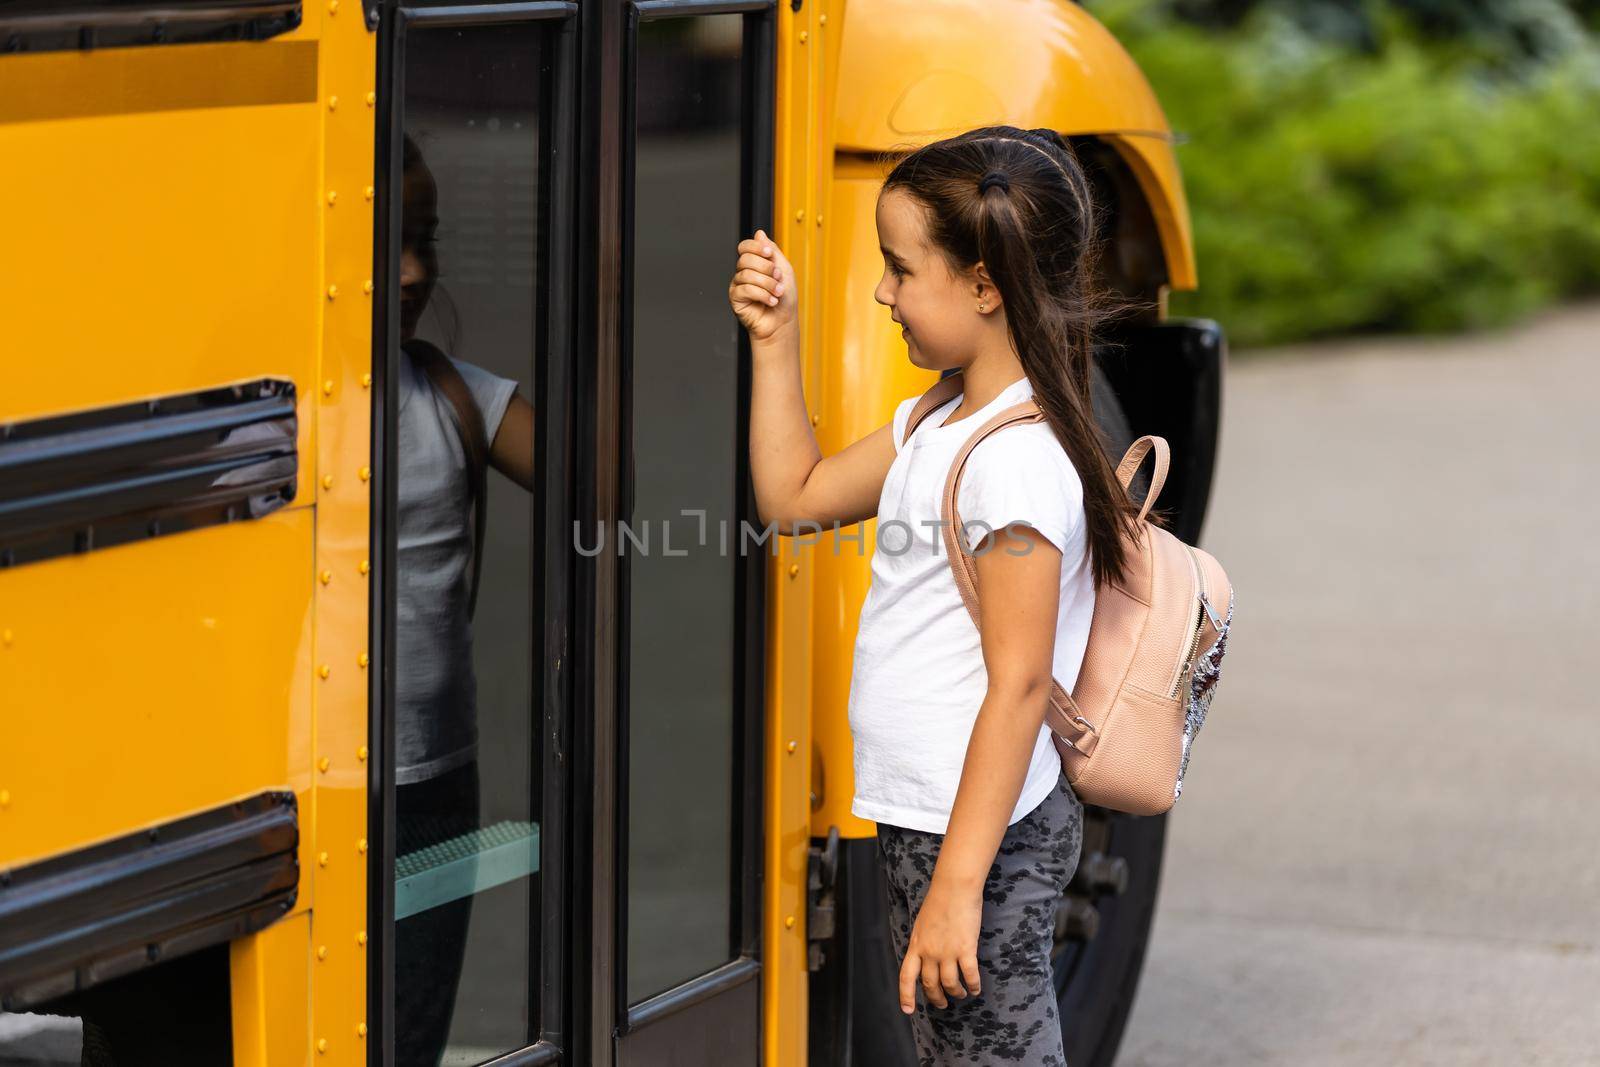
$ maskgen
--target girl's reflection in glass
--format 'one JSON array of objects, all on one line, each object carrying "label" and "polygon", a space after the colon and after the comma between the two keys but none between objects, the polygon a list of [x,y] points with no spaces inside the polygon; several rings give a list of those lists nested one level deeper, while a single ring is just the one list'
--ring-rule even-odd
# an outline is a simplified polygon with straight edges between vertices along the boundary
[{"label": "girl's reflection in glass", "polygon": [[[481,472],[472,470],[469,418],[480,422],[486,464],[527,490],[533,483],[533,410],[511,381],[449,356],[417,336],[418,322],[436,295],[439,266],[434,237],[439,223],[437,186],[419,148],[409,136],[405,141],[400,313],[402,346],[398,378],[398,536],[396,673],[396,855],[405,855],[471,832],[479,827],[478,731],[471,620],[476,521],[474,485],[482,486]],[[472,898],[467,895],[401,919],[396,925],[396,1063],[438,1065],[448,1036],[464,958]]]}]

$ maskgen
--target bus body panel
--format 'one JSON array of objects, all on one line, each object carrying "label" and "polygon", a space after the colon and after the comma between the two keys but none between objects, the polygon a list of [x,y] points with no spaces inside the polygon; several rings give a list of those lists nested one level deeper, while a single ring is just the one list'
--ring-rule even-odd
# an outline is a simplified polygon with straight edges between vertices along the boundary
[{"label": "bus body panel", "polygon": [[1112,135],[1136,173],[1157,220],[1172,287],[1191,290],[1196,284],[1188,209],[1173,153],[1170,126],[1147,80],[1119,42],[1082,7],[1064,0],[945,0],[934,11],[923,0],[853,0],[840,59],[836,145],[839,152],[872,154],[901,150],[975,127],[1004,123],[1025,128],[1047,127],[1065,135]]},{"label": "bus body panel", "polygon": [[307,4],[299,28],[266,41],[128,47],[16,55],[0,60],[0,157],[28,164],[4,169],[0,191],[14,208],[0,286],[11,308],[1,423],[17,423],[272,378],[294,383],[297,474],[290,504],[264,516],[93,549],[0,569],[0,700],[8,731],[0,761],[0,867],[15,868],[270,790],[294,790],[299,838],[299,888],[292,914],[233,942],[229,953],[237,1063],[365,1063],[367,711],[373,194],[375,41],[357,4]]}]

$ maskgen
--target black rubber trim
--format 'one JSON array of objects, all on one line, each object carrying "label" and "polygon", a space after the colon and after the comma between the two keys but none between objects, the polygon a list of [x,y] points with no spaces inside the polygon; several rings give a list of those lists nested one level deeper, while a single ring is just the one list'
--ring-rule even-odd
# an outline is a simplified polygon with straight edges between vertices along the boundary
[{"label": "black rubber trim", "polygon": [[1219,444],[1222,387],[1227,361],[1227,337],[1218,322],[1201,319],[1175,319],[1118,331],[1110,339],[1112,343],[1098,353],[1100,366],[1123,408],[1132,435],[1156,434],[1168,440],[1174,461],[1155,509],[1167,517],[1174,535],[1191,544],[1198,544],[1209,501]]},{"label": "black rubber trim", "polygon": [[260,930],[294,906],[299,874],[296,798],[292,792],[268,792],[232,804],[0,874],[0,1011],[20,1010],[175,957]]},{"label": "black rubber trim", "polygon": [[[775,0],[633,0],[632,7],[641,21],[663,18],[723,14],[758,14],[771,9],[775,6]],[[630,127],[629,136],[633,135]]]},{"label": "black rubber trim", "polygon": [[0,52],[72,51],[152,45],[265,40],[296,29],[302,23],[301,0],[119,0],[9,0],[0,6]]},{"label": "black rubber trim", "polygon": [[0,568],[201,526],[259,517],[281,508],[294,498],[298,466],[294,386],[285,380],[268,380],[41,420],[0,425]]}]

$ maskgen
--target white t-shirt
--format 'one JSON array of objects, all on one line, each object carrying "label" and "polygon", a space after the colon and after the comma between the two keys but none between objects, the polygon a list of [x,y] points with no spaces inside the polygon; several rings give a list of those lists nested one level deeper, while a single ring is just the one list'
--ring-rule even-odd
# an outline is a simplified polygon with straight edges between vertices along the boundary
[{"label": "white t-shirt", "polygon": [[[958,396],[929,415],[902,448],[901,441],[915,397],[900,403],[892,425],[898,454],[887,475],[880,501],[869,591],[859,621],[848,713],[854,739],[855,795],[852,810],[857,817],[925,832],[946,832],[972,730],[988,688],[979,632],[965,608],[949,569],[939,525],[941,499],[949,469],[959,448],[989,417],[1033,395],[1031,383],[1024,377],[1006,388],[983,409],[948,426],[942,424],[962,401]],[[1094,605],[1080,478],[1048,424],[1011,426],[988,437],[970,455],[957,500],[969,547],[994,530],[993,551],[1018,550],[1025,542],[1003,532],[1011,523],[1032,526],[1062,552],[1060,601],[1053,661],[1055,678],[1069,690],[1075,684],[1086,646]],[[1009,821],[1014,824],[1038,806],[1056,785],[1062,769],[1047,727],[1041,726],[1021,792]]]},{"label": "white t-shirt", "polygon": [[[471,628],[468,615],[469,567],[473,546],[470,519],[473,510],[465,451],[446,400],[404,351],[399,360],[396,623],[396,783],[405,785],[435,777],[473,760],[477,750],[476,685],[473,669]],[[483,418],[486,440],[494,440],[517,385],[473,365],[452,358]]]}]

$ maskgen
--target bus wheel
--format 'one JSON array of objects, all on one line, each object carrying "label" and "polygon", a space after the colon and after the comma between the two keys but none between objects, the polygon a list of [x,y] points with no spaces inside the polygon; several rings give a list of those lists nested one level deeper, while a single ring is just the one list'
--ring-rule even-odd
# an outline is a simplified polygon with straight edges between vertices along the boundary
[{"label": "bus wheel", "polygon": [[1054,976],[1067,1061],[1075,1067],[1108,1067],[1113,1061],[1132,1005],[1147,946],[1156,901],[1166,828],[1166,816],[1135,817],[1086,806],[1083,850],[1074,879],[1058,908],[1053,954]]}]

